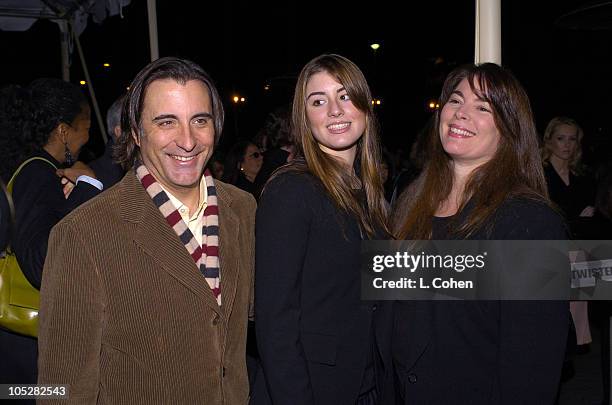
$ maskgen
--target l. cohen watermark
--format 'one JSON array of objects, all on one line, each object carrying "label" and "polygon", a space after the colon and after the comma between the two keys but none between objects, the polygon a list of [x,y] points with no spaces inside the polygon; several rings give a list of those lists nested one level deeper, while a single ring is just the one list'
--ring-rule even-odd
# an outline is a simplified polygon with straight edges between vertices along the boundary
[{"label": "l. cohen watermark", "polygon": [[[591,280],[588,284],[590,290],[578,289],[586,283],[578,284],[575,280],[580,269],[591,268],[597,264],[602,268],[602,260],[612,258],[612,241],[598,241],[597,250],[585,243],[580,248],[586,258],[578,263],[575,256],[570,255],[579,241],[456,240],[448,241],[364,241],[362,245],[362,300],[454,300],[458,299],[473,300],[567,300],[579,294],[592,294],[586,299],[612,299],[612,278],[604,271],[587,272],[592,279],[592,274],[602,274],[597,283]],[[593,285],[598,287],[598,298],[593,298]],[[603,255],[595,256],[595,251],[608,251]]]}]

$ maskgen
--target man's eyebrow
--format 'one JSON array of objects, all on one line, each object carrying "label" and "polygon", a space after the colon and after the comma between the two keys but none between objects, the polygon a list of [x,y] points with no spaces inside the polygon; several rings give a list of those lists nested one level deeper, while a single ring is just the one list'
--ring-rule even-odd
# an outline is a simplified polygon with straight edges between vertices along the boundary
[{"label": "man's eyebrow", "polygon": [[172,114],[162,114],[153,118],[152,121],[157,121],[167,119],[178,119],[178,117],[176,115]]},{"label": "man's eyebrow", "polygon": [[[323,95],[324,97],[325,93],[320,91],[318,92],[313,92],[308,95],[306,99],[308,100],[311,96],[318,95]],[[339,93],[343,91],[345,91],[345,89],[346,88],[342,87],[337,90],[337,93]]]},{"label": "man's eyebrow", "polygon": [[197,113],[192,116],[191,119],[198,118],[203,118],[212,119],[213,117],[211,113],[205,112],[199,112],[201,113]]},{"label": "man's eyebrow", "polygon": [[[174,114],[162,114],[153,118],[152,121],[157,121],[167,119],[174,119],[178,120],[178,117]],[[201,112],[194,114],[191,118],[191,119],[196,118],[205,118],[212,119],[213,117],[211,113],[205,112]]]}]

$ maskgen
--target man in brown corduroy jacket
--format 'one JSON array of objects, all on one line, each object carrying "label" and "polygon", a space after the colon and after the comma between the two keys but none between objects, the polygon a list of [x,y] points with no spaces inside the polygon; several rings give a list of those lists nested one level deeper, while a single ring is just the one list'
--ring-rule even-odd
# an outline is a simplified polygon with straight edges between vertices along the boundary
[{"label": "man in brown corduroy jacket", "polygon": [[39,384],[69,384],[69,400],[60,403],[96,404],[247,404],[249,392],[245,358],[247,324],[252,298],[255,201],[250,194],[213,179],[205,168],[220,135],[223,122],[223,108],[218,93],[208,75],[194,63],[176,58],[162,58],[145,67],[131,83],[122,111],[122,134],[117,144],[116,158],[129,171],[121,182],[73,212],[56,226],[51,235],[42,280],[39,337]]}]

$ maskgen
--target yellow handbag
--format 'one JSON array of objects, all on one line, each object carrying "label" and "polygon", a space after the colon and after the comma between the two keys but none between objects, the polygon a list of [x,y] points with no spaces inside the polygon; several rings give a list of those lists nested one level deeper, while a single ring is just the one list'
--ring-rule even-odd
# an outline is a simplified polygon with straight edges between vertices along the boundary
[{"label": "yellow handbag", "polygon": [[[0,258],[0,327],[16,333],[34,337],[38,336],[38,315],[40,295],[39,291],[29,283],[20,268],[16,257],[9,246]],[[12,207],[12,190],[15,179],[24,166],[34,160],[43,160],[55,168],[54,164],[48,160],[41,157],[33,157],[22,163],[12,176],[7,187],[7,196],[11,210],[11,217],[14,225],[14,213]]]}]

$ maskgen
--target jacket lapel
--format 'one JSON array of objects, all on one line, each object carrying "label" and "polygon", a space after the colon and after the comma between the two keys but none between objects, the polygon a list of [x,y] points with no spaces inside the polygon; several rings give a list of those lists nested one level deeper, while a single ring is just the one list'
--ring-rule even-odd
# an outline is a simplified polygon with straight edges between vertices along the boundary
[{"label": "jacket lapel", "polygon": [[220,276],[222,305],[222,309],[228,319],[230,315],[236,295],[240,267],[239,258],[239,249],[240,249],[238,236],[240,231],[240,222],[236,213],[232,207],[232,198],[226,190],[224,185],[216,180],[215,185],[217,192],[219,208],[219,243],[220,265]]},{"label": "jacket lapel", "polygon": [[124,188],[122,194],[122,216],[126,221],[136,223],[135,231],[133,235],[133,239],[142,252],[155,260],[161,268],[198,296],[217,313],[221,316],[221,310],[210,288],[183,244],[148,195],[133,172],[129,172],[121,183]]}]

